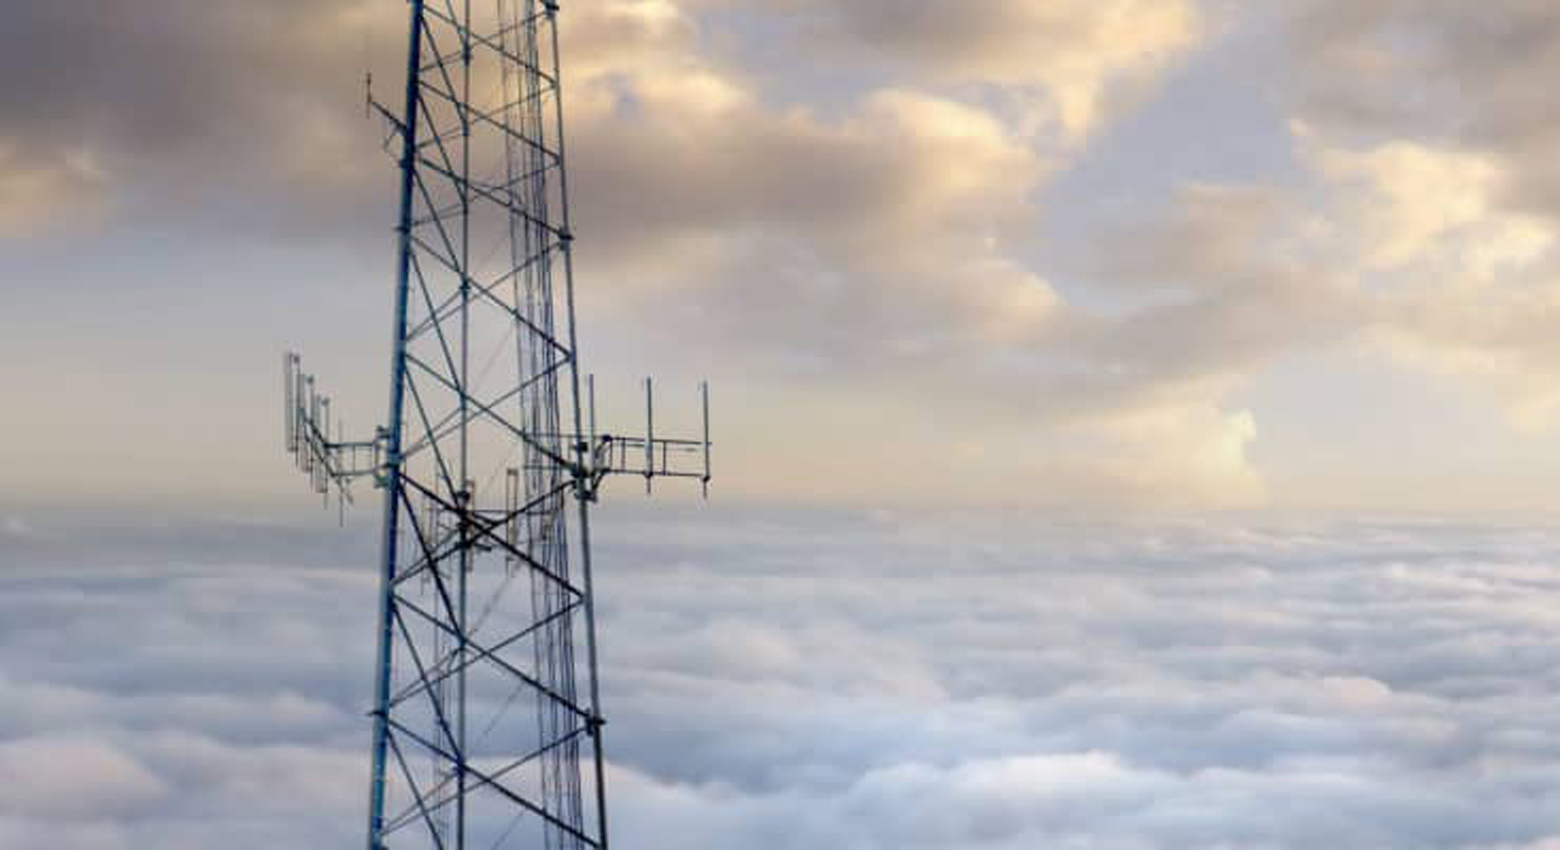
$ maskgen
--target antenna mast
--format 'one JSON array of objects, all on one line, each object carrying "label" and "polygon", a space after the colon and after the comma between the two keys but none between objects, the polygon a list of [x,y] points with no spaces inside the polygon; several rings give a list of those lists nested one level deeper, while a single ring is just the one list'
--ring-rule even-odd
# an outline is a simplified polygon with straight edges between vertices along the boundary
[{"label": "antenna mast", "polygon": [[575,326],[571,230],[554,0],[486,0],[478,11],[469,0],[411,0],[405,101],[398,112],[369,99],[389,129],[385,144],[400,164],[400,197],[389,419],[370,441],[331,437],[329,404],[293,353],[284,358],[285,439],[316,491],[349,500],[354,479],[370,476],[384,498],[367,848],[533,847],[564,850],[607,847],[603,743],[590,539],[590,509],[606,476],[677,477],[709,482],[708,386],[701,384],[702,439],[671,439],[654,436],[652,383],[645,379],[647,421],[643,437],[596,433],[593,379],[580,371]]}]

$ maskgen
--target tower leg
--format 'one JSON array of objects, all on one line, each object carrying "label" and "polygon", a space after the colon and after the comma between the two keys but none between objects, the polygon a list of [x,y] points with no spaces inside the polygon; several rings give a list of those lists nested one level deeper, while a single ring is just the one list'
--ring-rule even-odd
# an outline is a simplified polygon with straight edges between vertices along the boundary
[{"label": "tower leg", "polygon": [[402,122],[401,184],[399,193],[397,279],[384,489],[385,493],[378,615],[377,650],[367,840],[367,850],[383,850],[384,811],[393,636],[393,621],[396,616],[394,583],[396,570],[402,488],[401,473],[407,313],[412,256],[413,191],[416,177],[418,102],[424,8],[423,0],[411,0],[404,116]]}]

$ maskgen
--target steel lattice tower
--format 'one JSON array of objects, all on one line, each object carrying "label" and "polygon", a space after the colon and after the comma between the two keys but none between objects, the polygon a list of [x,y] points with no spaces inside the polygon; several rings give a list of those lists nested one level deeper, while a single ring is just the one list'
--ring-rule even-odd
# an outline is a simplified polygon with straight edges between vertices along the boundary
[{"label": "steel lattice tower", "polygon": [[649,380],[645,381],[647,432],[640,438],[596,434],[592,381],[580,372],[575,327],[572,248],[556,22],[560,7],[551,0],[490,0],[478,11],[469,0],[411,0],[405,103],[399,112],[372,103],[390,128],[386,146],[399,158],[400,192],[389,422],[370,440],[351,442],[332,436],[330,405],[291,353],[285,359],[287,445],[320,493],[336,490],[347,500],[350,479],[370,475],[384,494],[368,847],[605,849],[607,843],[603,745],[590,542],[590,508],[603,478],[612,473],[709,479],[708,394],[705,386],[703,440],[655,438]]}]

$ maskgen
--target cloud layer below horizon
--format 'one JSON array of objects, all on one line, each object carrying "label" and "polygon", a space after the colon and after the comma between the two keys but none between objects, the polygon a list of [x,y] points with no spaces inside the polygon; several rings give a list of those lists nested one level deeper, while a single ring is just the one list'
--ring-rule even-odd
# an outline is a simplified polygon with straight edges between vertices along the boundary
[{"label": "cloud layer below horizon", "polygon": [[[1028,848],[1297,850],[1316,846],[1478,850],[1547,850],[1560,842],[1560,729],[1555,726],[1558,540],[1553,528],[1420,523],[1136,524],[875,514],[688,513],[649,533],[650,515],[615,508],[600,556],[614,830],[619,842],[647,848]],[[0,554],[0,780],[0,844],[70,848],[333,847],[357,840],[362,816],[372,585],[352,535],[320,530],[224,526],[92,532],[10,524]]]}]

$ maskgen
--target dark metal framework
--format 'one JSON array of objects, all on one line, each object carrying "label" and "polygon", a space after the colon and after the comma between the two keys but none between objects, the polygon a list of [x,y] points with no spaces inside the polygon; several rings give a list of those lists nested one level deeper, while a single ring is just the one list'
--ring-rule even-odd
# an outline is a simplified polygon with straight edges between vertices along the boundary
[{"label": "dark metal framework", "polygon": [[655,438],[651,386],[646,380],[646,433],[641,438],[596,434],[593,381],[580,373],[574,319],[572,248],[556,25],[558,5],[550,0],[490,0],[478,11],[469,0],[412,0],[404,107],[397,113],[370,100],[389,128],[387,145],[400,159],[400,204],[389,423],[366,442],[332,438],[329,404],[291,353],[285,359],[286,443],[321,494],[335,487],[345,501],[352,478],[371,476],[384,495],[368,847],[533,847],[562,850],[607,847],[604,764],[590,542],[590,508],[605,475],[625,474],[710,480],[707,386],[701,385],[703,439]]}]

